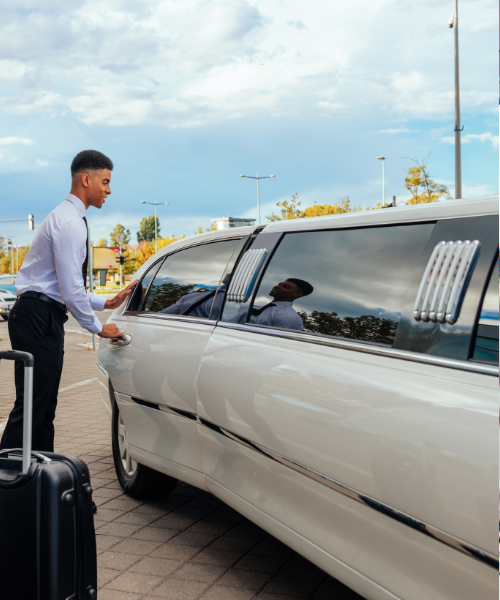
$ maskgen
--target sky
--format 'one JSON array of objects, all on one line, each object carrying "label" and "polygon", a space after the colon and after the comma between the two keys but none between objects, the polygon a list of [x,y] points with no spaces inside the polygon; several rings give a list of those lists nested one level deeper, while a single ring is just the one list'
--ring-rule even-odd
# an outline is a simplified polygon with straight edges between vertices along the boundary
[{"label": "sky", "polygon": [[[43,0],[0,0],[0,220],[27,219],[18,223],[0,223],[0,235],[12,237],[14,245],[30,243],[35,233],[28,230],[27,214],[34,213],[36,226],[70,192],[70,160],[83,149],[98,149],[113,159],[112,194],[100,211],[91,208],[87,214],[93,241],[106,236],[118,222],[131,229],[134,243],[140,220],[155,210],[140,201],[169,203],[158,208],[161,235],[188,234],[222,216],[257,218],[256,182],[238,175],[276,175],[260,183],[262,220],[296,192],[304,208],[313,203],[331,203],[348,195],[353,205],[374,206],[382,197],[382,165],[376,156],[385,155],[386,198],[408,199],[403,179],[413,157],[428,157],[429,171],[436,181],[446,184],[454,195],[454,67],[453,30],[447,27],[454,0],[147,0]],[[498,2],[494,0],[459,0],[463,198],[498,193]]]}]

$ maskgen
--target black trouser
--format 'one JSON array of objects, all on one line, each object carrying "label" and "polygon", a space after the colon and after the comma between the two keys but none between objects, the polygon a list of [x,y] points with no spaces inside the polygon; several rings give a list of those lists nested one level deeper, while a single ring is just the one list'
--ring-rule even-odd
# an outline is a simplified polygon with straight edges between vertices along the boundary
[{"label": "black trouser", "polygon": [[[62,371],[64,350],[64,323],[67,319],[65,311],[53,304],[34,298],[21,297],[16,302],[10,314],[8,326],[12,349],[31,353],[34,357],[33,390],[33,411],[32,450],[54,452],[54,422],[59,385]],[[15,361],[15,372],[16,399],[0,443],[0,449],[22,448],[23,435],[24,366],[22,362]]]}]

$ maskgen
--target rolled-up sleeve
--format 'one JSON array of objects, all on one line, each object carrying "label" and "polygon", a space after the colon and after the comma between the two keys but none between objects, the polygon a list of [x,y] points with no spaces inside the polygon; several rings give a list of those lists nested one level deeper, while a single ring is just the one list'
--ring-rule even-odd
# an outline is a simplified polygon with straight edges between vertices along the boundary
[{"label": "rolled-up sleeve", "polygon": [[82,243],[85,249],[85,235],[84,230],[79,223],[72,221],[62,224],[60,228],[53,233],[53,243],[54,261],[60,292],[64,303],[80,325],[92,333],[101,333],[102,325],[92,310],[92,303],[98,301],[94,300],[97,296],[88,294],[84,286],[82,276]]}]

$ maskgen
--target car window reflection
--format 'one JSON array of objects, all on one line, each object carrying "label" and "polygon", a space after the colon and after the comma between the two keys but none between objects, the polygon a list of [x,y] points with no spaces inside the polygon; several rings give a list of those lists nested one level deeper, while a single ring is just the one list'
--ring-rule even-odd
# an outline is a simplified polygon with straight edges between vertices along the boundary
[{"label": "car window reflection", "polygon": [[[247,317],[248,324],[263,325],[389,345],[393,344],[405,297],[418,260],[430,237],[434,224],[419,224],[398,226],[291,233],[285,235],[271,260],[257,292],[254,305]],[[285,299],[280,296],[281,287],[288,281],[297,285],[295,298],[291,295]],[[275,300],[275,292],[281,300],[270,301],[269,295]],[[294,274],[287,280],[282,278],[284,274]]]},{"label": "car window reflection", "polygon": [[168,256],[158,272],[148,292],[144,311],[149,312],[184,315],[201,318],[209,318],[215,298],[222,304],[222,294],[217,293],[220,281],[226,266],[233,252],[239,243],[239,239],[206,244],[186,249]]}]

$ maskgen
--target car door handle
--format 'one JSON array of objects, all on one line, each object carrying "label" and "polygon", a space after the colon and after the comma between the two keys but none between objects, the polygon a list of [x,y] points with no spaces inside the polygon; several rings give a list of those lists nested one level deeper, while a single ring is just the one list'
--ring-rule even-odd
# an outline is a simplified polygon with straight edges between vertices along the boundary
[{"label": "car door handle", "polygon": [[125,346],[131,343],[132,339],[132,337],[131,336],[127,334],[123,334],[125,338],[113,340],[112,339],[110,343],[114,346]]}]

